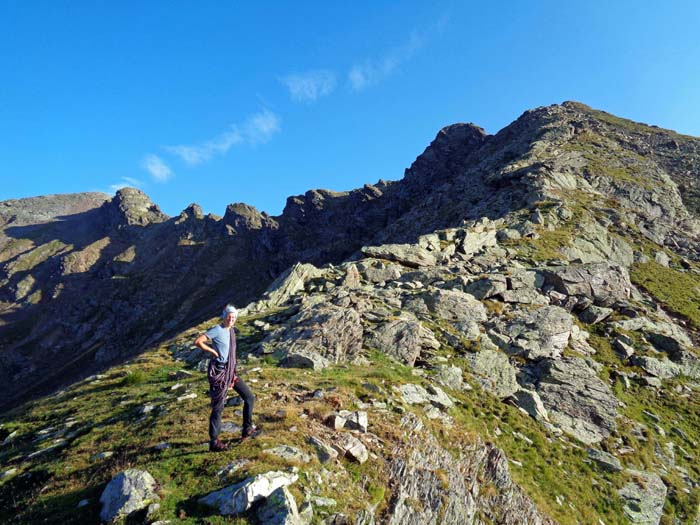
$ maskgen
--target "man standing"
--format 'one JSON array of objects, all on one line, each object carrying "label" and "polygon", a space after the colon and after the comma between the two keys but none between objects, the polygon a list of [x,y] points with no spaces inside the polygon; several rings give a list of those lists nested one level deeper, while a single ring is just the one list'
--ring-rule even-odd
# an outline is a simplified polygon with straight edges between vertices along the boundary
[{"label": "man standing", "polygon": [[209,422],[209,435],[210,439],[209,450],[216,452],[227,450],[228,446],[219,439],[222,414],[224,408],[229,387],[233,387],[244,401],[242,439],[256,436],[260,431],[252,424],[252,416],[255,397],[246,384],[236,373],[236,339],[233,327],[239,314],[233,305],[227,305],[222,314],[222,322],[197,337],[194,344],[204,351],[212,355],[208,368],[208,378],[210,387],[211,405],[212,409]]}]

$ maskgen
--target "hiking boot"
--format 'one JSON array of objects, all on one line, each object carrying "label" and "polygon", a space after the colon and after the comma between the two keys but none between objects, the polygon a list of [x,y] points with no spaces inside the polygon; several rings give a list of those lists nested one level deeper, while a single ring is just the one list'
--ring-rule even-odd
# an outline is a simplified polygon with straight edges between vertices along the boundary
[{"label": "hiking boot", "polygon": [[210,452],[218,452],[227,451],[229,447],[228,446],[228,445],[223,442],[219,439],[217,438],[214,442],[210,442],[209,449]]},{"label": "hiking boot", "polygon": [[254,438],[261,434],[261,429],[260,429],[254,425],[249,426],[243,429],[242,434],[241,440],[244,440],[250,438]]}]

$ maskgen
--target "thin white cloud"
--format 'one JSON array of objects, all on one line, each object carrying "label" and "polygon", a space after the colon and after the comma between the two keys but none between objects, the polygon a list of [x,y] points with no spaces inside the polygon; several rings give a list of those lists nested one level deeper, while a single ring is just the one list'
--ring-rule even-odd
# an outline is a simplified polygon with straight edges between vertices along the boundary
[{"label": "thin white cloud", "polygon": [[123,188],[128,187],[140,188],[142,186],[142,182],[137,179],[129,177],[122,177],[118,183],[113,184],[109,186],[110,192],[113,193]]},{"label": "thin white cloud", "polygon": [[243,127],[243,134],[246,141],[249,145],[253,145],[268,142],[274,134],[280,131],[280,120],[278,116],[265,108],[264,110],[249,117]]},{"label": "thin white cloud", "polygon": [[143,160],[141,165],[157,182],[165,182],[172,177],[173,174],[171,170],[164,162],[161,158],[153,154],[148,154]]},{"label": "thin white cloud", "polygon": [[315,70],[302,73],[287,75],[279,80],[288,88],[292,100],[299,102],[313,102],[320,98],[328,95],[333,92],[336,86],[336,76],[334,72],[327,70]]},{"label": "thin white cloud", "polygon": [[190,165],[195,165],[200,164],[209,160],[216,154],[224,154],[234,145],[242,142],[243,138],[238,129],[232,126],[230,130],[222,133],[213,139],[197,145],[189,145],[169,146],[165,149],[179,157],[186,163]]},{"label": "thin white cloud", "polygon": [[130,185],[137,188],[141,187],[143,183],[138,179],[137,179],[130,177],[122,177],[122,181],[124,181]]},{"label": "thin white cloud", "polygon": [[363,62],[354,64],[349,71],[348,76],[352,89],[356,91],[361,91],[382,81],[394,72],[400,65],[409,60],[412,56],[424,43],[424,39],[414,32],[407,43],[390,51],[384,56],[378,59],[370,59]]},{"label": "thin white cloud", "polygon": [[177,156],[188,165],[197,165],[209,161],[216,155],[226,154],[233,146],[242,144],[255,145],[269,141],[272,136],[280,130],[280,118],[268,109],[264,110],[251,116],[240,126],[234,124],[226,131],[207,141],[198,144],[188,145],[166,146],[167,151]]}]

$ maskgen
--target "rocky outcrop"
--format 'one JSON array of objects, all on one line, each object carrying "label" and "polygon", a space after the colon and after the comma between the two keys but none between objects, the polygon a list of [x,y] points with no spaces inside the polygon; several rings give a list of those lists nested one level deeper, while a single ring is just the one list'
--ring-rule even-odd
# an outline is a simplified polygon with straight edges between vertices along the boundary
[{"label": "rocky outcrop", "polygon": [[365,340],[365,345],[378,350],[409,366],[413,366],[421,351],[422,345],[421,333],[423,329],[418,321],[409,319],[399,319],[390,321],[381,325],[370,333],[370,334]]},{"label": "rocky outcrop", "polygon": [[510,345],[508,351],[518,355],[522,355],[531,361],[544,357],[555,358],[560,356],[569,343],[573,323],[570,314],[563,308],[556,306],[545,306],[528,313],[522,312],[507,323],[503,333],[509,337]]},{"label": "rocky outcrop", "polygon": [[588,222],[579,235],[572,239],[569,246],[563,246],[561,250],[568,260],[584,263],[602,263],[606,264],[613,263],[626,268],[630,267],[635,259],[632,246],[620,238],[609,234],[608,229],[596,222]]},{"label": "rocky outcrop", "polygon": [[413,268],[419,268],[425,266],[434,266],[436,263],[435,257],[425,249],[419,246],[408,244],[386,244],[379,246],[371,246],[363,247],[362,251],[365,256],[393,261],[397,262],[405,266]]},{"label": "rocky outcrop", "polygon": [[609,306],[619,300],[626,300],[631,297],[633,289],[627,270],[621,266],[604,263],[593,263],[581,265],[575,265],[558,268],[549,268],[543,271],[546,285],[552,286],[554,290],[567,296],[580,297],[588,299],[598,306]]},{"label": "rocky outcrop", "polygon": [[[395,450],[395,456],[390,465],[390,481],[392,488],[392,496],[387,513],[387,523],[393,525],[418,525],[431,524],[460,525],[466,523],[476,523],[482,515],[492,522],[510,525],[554,525],[554,521],[538,512],[532,502],[510,477],[508,463],[502,451],[492,446],[480,443],[470,446],[461,446],[460,458],[455,458],[440,445],[435,438],[416,425],[414,418],[408,417],[403,421],[412,446],[409,450]],[[485,490],[487,486],[495,487],[495,495],[489,496]]]},{"label": "rocky outcrop", "polygon": [[261,299],[248,305],[240,311],[240,315],[248,315],[281,305],[297,292],[304,289],[306,283],[310,280],[322,274],[316,267],[311,264],[296,263],[282,273],[272,282],[263,295]]},{"label": "rocky outcrop", "polygon": [[510,396],[516,392],[520,388],[516,379],[516,370],[514,366],[510,364],[508,357],[499,351],[483,348],[475,354],[469,354],[465,357],[471,365],[473,372],[484,388],[500,398],[505,398]]},{"label": "rocky outcrop", "polygon": [[618,408],[620,404],[613,394],[609,386],[597,376],[596,365],[593,361],[574,357],[565,357],[558,359],[547,358],[532,366],[526,367],[521,383],[532,384],[539,395],[552,423],[586,444],[597,443],[609,436],[617,427]]},{"label": "rocky outcrop", "polygon": [[351,360],[358,356],[362,347],[362,327],[359,314],[353,309],[345,309],[326,301],[321,301],[304,307],[289,322],[287,326],[272,334],[263,342],[264,352],[271,352],[279,349],[284,352],[283,366],[321,368],[330,363],[338,363]]},{"label": "rocky outcrop", "polygon": [[693,343],[685,331],[680,327],[672,323],[661,321],[653,321],[646,317],[641,316],[630,319],[610,323],[611,328],[631,331],[640,332],[655,346],[660,350],[668,353],[673,356],[693,346]]},{"label": "rocky outcrop", "polygon": [[487,317],[486,310],[482,303],[469,294],[455,290],[445,290],[440,289],[425,294],[422,298],[427,306],[428,310],[436,316],[452,324],[455,328],[468,334],[478,334],[478,323],[486,321]]},{"label": "rocky outcrop", "polygon": [[106,194],[97,192],[49,195],[20,199],[13,199],[0,202],[0,228],[15,227],[48,223],[62,217],[67,217],[91,211],[100,206],[111,198]]},{"label": "rocky outcrop", "polygon": [[146,226],[163,222],[167,220],[168,216],[160,211],[159,207],[150,201],[150,199],[143,191],[133,188],[126,187],[118,191],[113,199],[104,205],[107,218],[110,224],[121,228],[133,226]]}]

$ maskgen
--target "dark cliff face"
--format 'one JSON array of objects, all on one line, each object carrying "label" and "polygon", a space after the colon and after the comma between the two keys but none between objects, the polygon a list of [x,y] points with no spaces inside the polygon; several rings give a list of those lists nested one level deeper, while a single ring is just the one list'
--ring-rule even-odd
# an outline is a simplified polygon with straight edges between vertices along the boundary
[{"label": "dark cliff face", "polygon": [[[649,232],[664,241],[698,215],[700,188],[698,163],[700,140],[620,119],[573,102],[529,111],[492,137],[471,123],[445,126],[399,181],[382,181],[347,192],[315,190],[289,198],[282,214],[274,218],[243,203],[229,205],[223,218],[205,214],[193,203],[177,217],[169,218],[139,190],[122,189],[110,200],[97,193],[0,202],[0,264],[0,402],[6,409],[27,395],[40,394],[133,354],[187,326],[207,318],[227,300],[242,306],[257,297],[277,275],[296,262],[337,263],[354,255],[363,245],[416,241],[417,236],[484,216],[497,219],[557,195],[578,174],[576,191],[606,193],[627,201],[642,225],[667,220],[667,227]],[[697,244],[689,233],[679,241],[686,244],[685,256],[694,256]],[[664,196],[665,184],[680,195],[677,202]],[[651,177],[655,184],[638,183]]]}]

